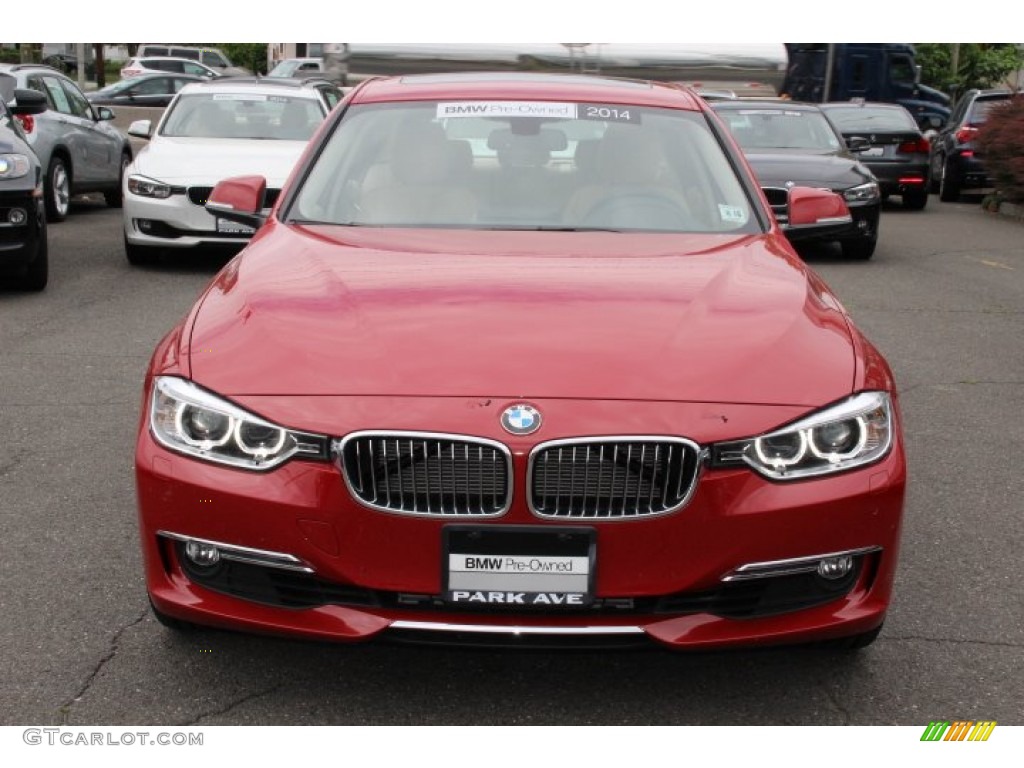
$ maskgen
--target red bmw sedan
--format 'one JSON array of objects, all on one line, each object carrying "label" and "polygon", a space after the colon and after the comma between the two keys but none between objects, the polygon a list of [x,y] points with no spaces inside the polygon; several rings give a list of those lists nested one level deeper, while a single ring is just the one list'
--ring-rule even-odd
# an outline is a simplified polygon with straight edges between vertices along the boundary
[{"label": "red bmw sedan", "polygon": [[[316,135],[269,215],[264,215],[265,181],[256,175],[225,180],[210,195],[211,213],[259,229],[248,247],[217,275],[181,323],[160,342],[147,373],[136,454],[140,527],[148,590],[157,618],[178,629],[193,624],[340,641],[383,638],[460,643],[626,644],[651,641],[678,649],[827,641],[860,648],[876,638],[886,614],[897,562],[906,470],[895,387],[889,367],[822,280],[795,255],[741,154],[703,100],[678,87],[580,76],[462,74],[371,80],[353,90]],[[850,222],[844,201],[829,191],[792,188],[786,228],[821,233]]]}]

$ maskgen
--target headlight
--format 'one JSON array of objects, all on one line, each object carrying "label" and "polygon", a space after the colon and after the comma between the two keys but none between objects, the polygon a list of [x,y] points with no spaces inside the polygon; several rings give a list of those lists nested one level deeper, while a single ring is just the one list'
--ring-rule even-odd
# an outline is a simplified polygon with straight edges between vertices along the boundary
[{"label": "headlight", "polygon": [[746,464],[764,476],[777,480],[799,479],[853,469],[879,460],[888,453],[892,442],[892,409],[889,395],[882,392],[867,392],[855,396],[774,432],[749,439],[716,444],[712,452],[713,462],[720,467]]},{"label": "headlight", "polygon": [[0,154],[0,179],[10,180],[20,178],[28,174],[31,166],[29,158],[24,154]]},{"label": "headlight", "polygon": [[327,455],[328,439],[321,436],[291,431],[270,423],[187,381],[173,377],[157,377],[154,384],[150,412],[150,427],[155,438],[167,448],[202,459],[253,470],[268,470],[281,464],[296,455],[325,459]]},{"label": "headlight", "polygon": [[128,177],[128,190],[133,194],[144,197],[149,197],[159,199],[167,199],[171,194],[171,186],[159,181],[142,176],[133,175]]},{"label": "headlight", "polygon": [[843,196],[847,202],[869,202],[880,199],[879,185],[875,182],[869,182],[844,190]]}]

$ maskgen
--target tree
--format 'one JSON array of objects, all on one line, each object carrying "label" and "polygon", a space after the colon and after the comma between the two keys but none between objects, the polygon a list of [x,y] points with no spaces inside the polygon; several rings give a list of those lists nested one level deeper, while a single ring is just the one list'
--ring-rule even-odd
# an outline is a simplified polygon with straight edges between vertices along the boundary
[{"label": "tree", "polygon": [[1024,52],[1015,44],[981,43],[915,43],[917,63],[922,66],[922,83],[956,94],[972,88],[988,88],[996,86],[1009,74],[1024,66]]},{"label": "tree", "polygon": [[222,43],[210,47],[218,47],[223,51],[235,66],[245,67],[255,73],[267,73],[267,55],[268,43]]}]

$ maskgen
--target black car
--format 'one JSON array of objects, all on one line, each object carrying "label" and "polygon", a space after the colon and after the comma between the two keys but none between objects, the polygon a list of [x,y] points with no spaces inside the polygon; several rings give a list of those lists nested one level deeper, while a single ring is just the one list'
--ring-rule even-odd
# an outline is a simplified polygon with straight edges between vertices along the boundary
[{"label": "black car", "polygon": [[[11,285],[28,290],[39,291],[46,287],[48,276],[48,255],[45,210],[42,195],[42,172],[40,164],[14,115],[39,114],[46,110],[46,100],[42,93],[14,88],[14,78],[0,73],[0,285]],[[18,106],[12,109],[6,104],[7,100],[16,101]]]},{"label": "black car", "polygon": [[184,74],[149,74],[123,80],[92,93],[87,94],[87,98],[93,105],[166,107],[178,91],[187,84],[195,82],[204,82],[205,78]]},{"label": "black car", "polygon": [[[748,100],[722,100],[710,104],[731,131],[753,169],[781,225],[785,228],[789,189],[794,186],[826,188],[844,197],[853,220],[846,230],[827,235],[827,239],[838,241],[846,258],[865,260],[871,258],[876,248],[881,204],[880,188],[873,173],[854,157],[841,136],[816,105]],[[796,240],[796,232],[786,231],[791,240]]]},{"label": "black car", "polygon": [[819,106],[847,142],[848,147],[854,148],[861,162],[868,167],[877,178],[884,198],[890,195],[900,195],[904,209],[921,210],[926,206],[929,194],[929,160],[930,144],[909,112],[901,105],[869,102],[831,102]]},{"label": "black car", "polygon": [[930,162],[932,186],[939,194],[941,201],[956,202],[963,191],[971,190],[979,192],[992,188],[994,184],[978,156],[974,140],[992,108],[1009,100],[1014,94],[1008,90],[983,90],[973,89],[966,92],[958,101],[947,123],[932,139]]}]

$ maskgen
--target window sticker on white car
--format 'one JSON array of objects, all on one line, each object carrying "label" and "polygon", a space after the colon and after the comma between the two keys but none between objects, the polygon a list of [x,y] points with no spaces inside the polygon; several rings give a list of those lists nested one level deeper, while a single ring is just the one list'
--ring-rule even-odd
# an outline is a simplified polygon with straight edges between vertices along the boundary
[{"label": "window sticker on white car", "polygon": [[747,212],[741,207],[722,204],[718,204],[721,221],[731,222],[744,223],[747,221]]},{"label": "window sticker on white car", "polygon": [[575,119],[577,115],[577,105],[572,103],[546,102],[523,102],[513,101],[491,102],[475,101],[473,102],[460,102],[438,103],[436,117],[441,118],[488,117],[538,117]]},{"label": "window sticker on white car", "polygon": [[215,101],[267,101],[268,99],[267,95],[261,94],[213,94],[211,98]]}]

